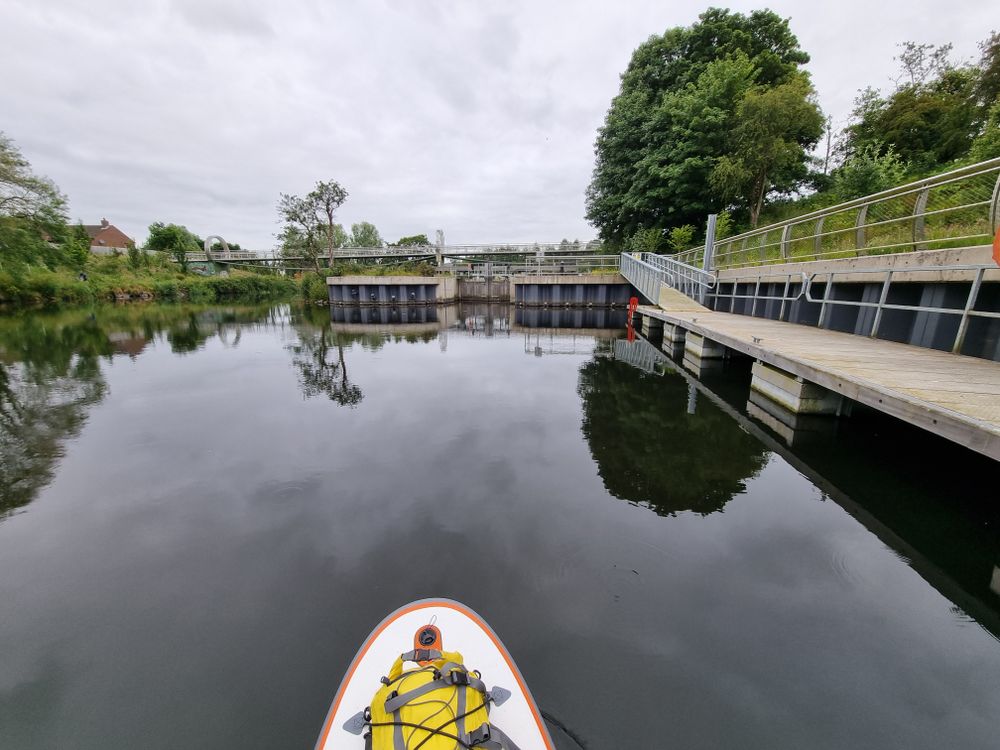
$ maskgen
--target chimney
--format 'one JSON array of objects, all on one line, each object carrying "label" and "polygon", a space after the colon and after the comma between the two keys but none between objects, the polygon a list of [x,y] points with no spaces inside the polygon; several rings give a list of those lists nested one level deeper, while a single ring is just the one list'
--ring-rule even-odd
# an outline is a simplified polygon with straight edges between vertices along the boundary
[{"label": "chimney", "polygon": [[101,221],[101,226],[102,228],[106,228],[109,226],[109,222],[106,218],[102,218]]}]

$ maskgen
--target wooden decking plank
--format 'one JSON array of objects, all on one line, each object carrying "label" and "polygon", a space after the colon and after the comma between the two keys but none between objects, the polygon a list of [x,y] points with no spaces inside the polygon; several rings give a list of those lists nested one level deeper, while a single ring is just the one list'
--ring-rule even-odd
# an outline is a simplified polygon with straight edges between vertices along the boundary
[{"label": "wooden decking plank", "polygon": [[741,315],[704,310],[666,310],[643,305],[638,312],[669,322],[865,403],[1000,460],[1000,363],[842,332]]}]

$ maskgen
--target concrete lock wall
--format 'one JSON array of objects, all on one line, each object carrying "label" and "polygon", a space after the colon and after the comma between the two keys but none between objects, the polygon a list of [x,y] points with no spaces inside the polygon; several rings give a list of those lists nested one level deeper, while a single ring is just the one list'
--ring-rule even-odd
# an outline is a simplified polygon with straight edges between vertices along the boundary
[{"label": "concrete lock wall", "polygon": [[530,306],[586,306],[605,307],[626,306],[631,295],[631,286],[618,274],[593,274],[572,276],[557,275],[517,276],[512,278],[514,289],[514,302],[519,305]]},{"label": "concrete lock wall", "polygon": [[435,304],[457,301],[457,286],[456,279],[448,277],[388,276],[343,276],[327,278],[329,301],[331,305],[366,305]]},{"label": "concrete lock wall", "polygon": [[458,279],[450,276],[430,277],[402,276],[353,276],[327,277],[329,303],[333,305],[360,305],[439,304],[465,300],[511,302],[524,306],[593,307],[626,307],[634,291],[620,274],[584,275],[548,275]]}]

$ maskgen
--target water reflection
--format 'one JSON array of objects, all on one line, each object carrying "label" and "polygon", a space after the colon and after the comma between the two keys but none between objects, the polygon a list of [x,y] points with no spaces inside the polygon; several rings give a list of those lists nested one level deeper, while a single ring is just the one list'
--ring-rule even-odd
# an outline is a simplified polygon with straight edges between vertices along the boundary
[{"label": "water reflection", "polygon": [[705,515],[721,510],[734,496],[746,490],[745,482],[761,471],[767,456],[765,448],[715,405],[707,402],[691,409],[688,386],[682,378],[663,378],[646,374],[627,363],[601,355],[581,366],[578,390],[583,402],[582,430],[607,490],[617,498],[648,507],[663,516],[689,510]]},{"label": "water reflection", "polygon": [[[297,334],[297,341],[289,346],[295,367],[298,371],[301,390],[306,398],[325,396],[338,405],[354,408],[363,400],[363,393],[360,387],[350,382],[344,346],[351,346],[351,334],[333,331],[331,316],[325,313],[318,315],[314,310],[309,309],[296,316],[293,324]],[[380,336],[375,338],[380,347],[383,340]]]},{"label": "water reflection", "polygon": [[64,440],[78,434],[85,420],[88,407],[102,400],[107,390],[98,359],[111,355],[117,348],[93,319],[85,317],[74,325],[53,326],[35,317],[18,318],[0,320],[0,520],[32,501],[39,490],[52,480],[54,462],[63,455]]},{"label": "water reflection", "polygon": [[143,354],[160,334],[164,335],[174,353],[186,353],[200,348],[211,336],[218,336],[234,347],[246,325],[273,325],[279,314],[268,308],[217,308],[141,305],[0,316],[0,520],[28,504],[52,479],[56,463],[64,455],[66,442],[79,434],[90,408],[101,401],[109,391],[100,363],[121,355],[134,360]]},{"label": "water reflection", "polygon": [[[857,404],[849,420],[826,419],[825,430],[796,431],[793,439],[771,419],[762,419],[749,396],[750,360],[731,362],[708,379],[695,377],[648,340],[638,336],[634,342],[615,341],[614,357],[641,372],[664,376],[662,383],[686,381],[691,409],[717,408],[770,451],[777,454],[868,529],[957,607],[996,637],[1000,638],[1000,509],[981,481],[996,470],[992,460]],[[949,467],[949,471],[925,470],[919,467]],[[865,460],[869,456],[879,456],[877,461]]]}]

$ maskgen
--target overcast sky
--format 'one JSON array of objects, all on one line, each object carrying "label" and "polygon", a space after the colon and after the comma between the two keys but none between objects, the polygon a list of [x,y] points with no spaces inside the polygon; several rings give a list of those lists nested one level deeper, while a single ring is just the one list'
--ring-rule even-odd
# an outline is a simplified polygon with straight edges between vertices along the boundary
[{"label": "overcast sky", "polygon": [[[0,0],[0,129],[14,139],[37,172],[50,176],[70,198],[71,216],[93,224],[104,216],[141,242],[151,221],[180,222],[201,235],[218,234],[256,250],[274,246],[279,192],[305,194],[318,179],[336,179],[351,192],[338,217],[344,223],[371,220],[387,240],[443,228],[447,243],[589,239],[596,234],[584,219],[584,194],[593,166],[593,140],[633,49],[652,34],[694,22],[706,4],[691,2],[597,2],[372,0],[368,2],[221,0]],[[809,65],[824,110],[842,123],[857,90],[867,84],[889,86],[899,41],[954,42],[957,57],[971,58],[1000,16],[988,0],[732,3],[739,11],[768,6],[786,17],[812,61]]]}]

